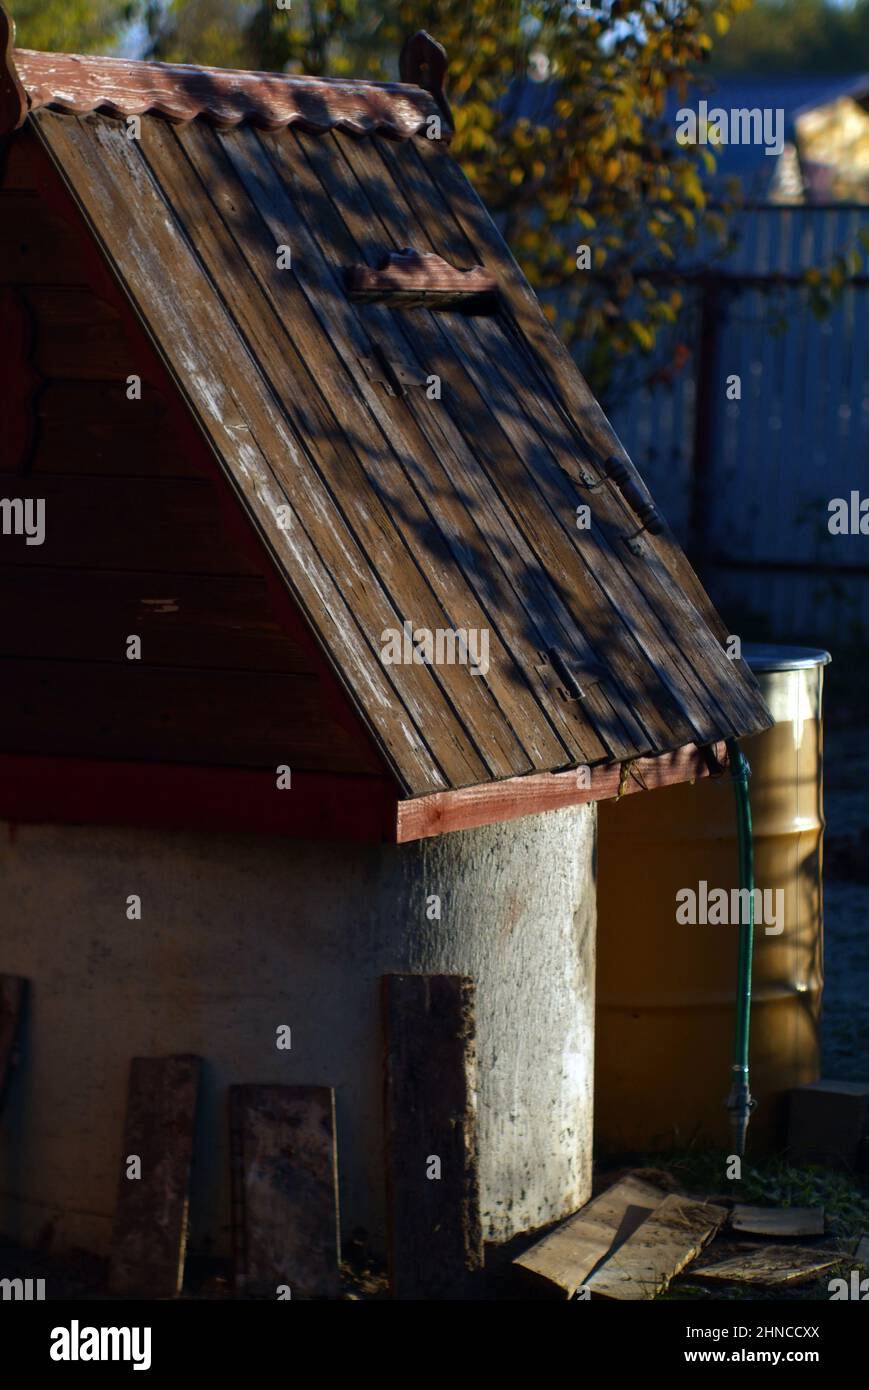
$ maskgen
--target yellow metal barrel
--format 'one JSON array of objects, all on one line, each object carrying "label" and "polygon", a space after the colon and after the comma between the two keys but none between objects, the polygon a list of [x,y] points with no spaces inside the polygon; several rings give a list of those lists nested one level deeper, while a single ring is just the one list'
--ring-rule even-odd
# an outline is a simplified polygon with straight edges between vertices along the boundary
[{"label": "yellow metal barrel", "polygon": [[[736,816],[732,780],[729,775],[600,804],[599,815],[595,1137],[599,1153],[657,1150],[697,1142],[728,1146],[730,1139],[725,1101],[729,1088],[737,978],[738,914],[731,891],[739,888]],[[819,1077],[819,1023],[823,976],[822,899],[822,684],[829,653],[813,649],[745,644],[743,655],[755,673],[776,724],[742,744],[750,765],[756,887],[763,892],[755,935],[750,1051],[751,1089],[758,1102],[749,1130],[749,1154],[783,1147],[786,1091]]]}]

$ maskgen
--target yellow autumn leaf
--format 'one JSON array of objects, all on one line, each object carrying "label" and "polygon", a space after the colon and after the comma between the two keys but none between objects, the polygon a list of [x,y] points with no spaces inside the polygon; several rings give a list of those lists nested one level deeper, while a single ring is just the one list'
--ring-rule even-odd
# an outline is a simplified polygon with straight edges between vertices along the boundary
[{"label": "yellow autumn leaf", "polygon": [[635,340],[644,351],[651,351],[654,345],[654,335],[647,326],[638,320],[629,320],[627,326],[629,331]]}]

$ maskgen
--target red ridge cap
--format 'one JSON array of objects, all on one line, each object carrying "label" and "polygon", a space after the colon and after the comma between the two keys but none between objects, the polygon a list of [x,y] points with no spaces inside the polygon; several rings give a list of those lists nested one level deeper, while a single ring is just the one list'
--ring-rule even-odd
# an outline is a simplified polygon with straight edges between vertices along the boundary
[{"label": "red ridge cap", "polygon": [[434,95],[412,84],[323,78],[181,65],[107,57],[49,53],[15,48],[12,59],[32,110],[48,107],[79,116],[99,111],[121,118],[148,114],[179,122],[202,117],[221,129],[248,123],[271,132],[296,124],[306,131],[322,134],[337,128],[358,135],[377,133],[395,139],[406,139],[423,129],[430,118],[441,115]]}]

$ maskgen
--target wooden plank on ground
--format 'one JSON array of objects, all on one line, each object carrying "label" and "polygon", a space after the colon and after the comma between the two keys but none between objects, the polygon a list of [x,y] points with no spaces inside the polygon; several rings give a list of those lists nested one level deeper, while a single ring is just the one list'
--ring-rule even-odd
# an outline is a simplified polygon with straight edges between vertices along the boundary
[{"label": "wooden plank on ground", "polygon": [[731,1249],[726,1252],[713,1251],[692,1267],[691,1273],[704,1279],[725,1281],[772,1287],[800,1282],[817,1276],[843,1260],[841,1252],[788,1245],[753,1247],[734,1253]]},{"label": "wooden plank on ground", "polygon": [[236,1292],[247,1297],[276,1299],[281,1288],[288,1288],[291,1299],[335,1298],[339,1291],[339,1221],[334,1091],[327,1086],[239,1085],[230,1088],[230,1126],[232,1150],[233,1216]]},{"label": "wooden plank on ground", "polygon": [[[131,1062],[119,1186],[109,1266],[109,1289],[112,1294],[150,1298],[172,1298],[181,1291],[186,1250],[189,1189],[200,1060],[188,1054],[157,1058],[134,1058]],[[139,1158],[139,1176],[135,1176],[134,1158]]]},{"label": "wooden plank on ground", "polygon": [[6,974],[0,974],[0,1110],[17,1060],[17,1046],[27,989],[27,981],[22,977]]},{"label": "wooden plank on ground", "polygon": [[732,1211],[731,1224],[734,1231],[778,1238],[822,1235],[824,1231],[824,1208],[767,1208],[737,1204]]},{"label": "wooden plank on ground", "polygon": [[528,1277],[539,1290],[561,1298],[572,1298],[602,1259],[618,1244],[622,1244],[662,1202],[667,1193],[652,1184],[631,1175],[614,1184],[575,1215],[526,1251],[514,1261],[514,1267]]},{"label": "wooden plank on ground", "polygon": [[652,1299],[695,1257],[726,1220],[727,1210],[722,1207],[669,1194],[628,1240],[585,1282],[593,1295],[624,1301]]},{"label": "wooden plank on ground", "polygon": [[385,975],[383,982],[386,1051],[385,1124],[391,1286],[394,1298],[429,1299],[462,1297],[474,1273],[482,1267],[482,1232],[479,1199],[475,1097],[476,1073],[473,981],[459,975]]}]

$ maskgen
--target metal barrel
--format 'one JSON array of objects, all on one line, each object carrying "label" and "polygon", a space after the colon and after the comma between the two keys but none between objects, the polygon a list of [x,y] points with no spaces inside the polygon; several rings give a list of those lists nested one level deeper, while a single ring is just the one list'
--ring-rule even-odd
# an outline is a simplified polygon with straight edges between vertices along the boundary
[{"label": "metal barrel", "polygon": [[[737,977],[738,916],[732,891],[739,889],[736,815],[731,778],[727,775],[599,805],[595,1138],[598,1152],[644,1152],[702,1142],[727,1147],[729,1131],[725,1100],[729,1084]],[[744,644],[743,655],[755,674],[776,722],[772,728],[741,743],[752,769],[750,789],[755,844],[756,920],[750,1052],[752,1093],[758,1102],[749,1130],[749,1154],[774,1151],[784,1146],[787,1091],[819,1077],[819,1027],[823,977],[822,890],[822,687],[828,652],[806,648]]]}]

